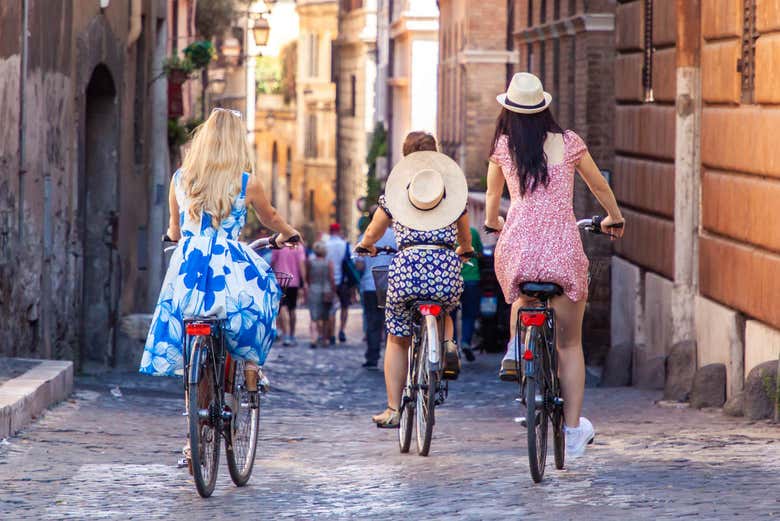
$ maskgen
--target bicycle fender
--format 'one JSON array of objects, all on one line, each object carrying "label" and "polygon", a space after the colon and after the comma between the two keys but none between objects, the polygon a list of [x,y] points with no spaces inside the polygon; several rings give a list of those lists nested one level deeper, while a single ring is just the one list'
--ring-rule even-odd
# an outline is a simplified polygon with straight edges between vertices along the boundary
[{"label": "bicycle fender", "polygon": [[424,317],[425,319],[425,325],[429,342],[429,347],[428,351],[429,363],[434,367],[438,367],[440,360],[440,342],[438,330],[438,324],[437,317],[430,315]]},{"label": "bicycle fender", "polygon": [[197,384],[199,380],[200,368],[200,360],[202,349],[199,345],[194,343],[190,350],[190,359],[188,380],[189,384]]}]

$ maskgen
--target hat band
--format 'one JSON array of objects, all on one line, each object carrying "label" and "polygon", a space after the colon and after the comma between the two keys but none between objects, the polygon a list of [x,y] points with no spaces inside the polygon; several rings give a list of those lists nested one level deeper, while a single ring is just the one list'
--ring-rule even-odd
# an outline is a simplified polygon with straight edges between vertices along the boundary
[{"label": "hat band", "polygon": [[530,110],[534,109],[541,108],[545,105],[546,101],[543,97],[541,102],[535,105],[525,105],[516,103],[507,97],[505,99],[505,103],[510,106],[521,109]]},{"label": "hat band", "polygon": [[411,205],[416,209],[420,211],[429,211],[433,210],[438,207],[441,203],[446,197],[446,186],[441,196],[435,204],[429,207],[423,207],[419,206],[415,203],[414,199],[408,191],[408,189],[411,183],[407,187],[407,197]]}]

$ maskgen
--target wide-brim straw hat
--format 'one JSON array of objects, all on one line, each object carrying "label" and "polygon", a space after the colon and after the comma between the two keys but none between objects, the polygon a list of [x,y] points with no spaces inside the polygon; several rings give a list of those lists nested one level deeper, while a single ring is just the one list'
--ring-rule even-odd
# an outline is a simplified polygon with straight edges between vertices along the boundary
[{"label": "wide-brim straw hat", "polygon": [[496,99],[505,108],[510,111],[522,114],[533,114],[541,112],[547,109],[552,101],[552,95],[544,91],[542,83],[539,78],[532,74],[524,72],[514,74],[506,93],[499,94]]},{"label": "wide-brim straw hat", "polygon": [[395,165],[387,179],[385,191],[385,203],[394,220],[411,229],[422,231],[428,231],[446,227],[456,221],[463,213],[466,207],[468,198],[468,188],[464,173],[454,160],[442,153],[431,151],[418,151],[405,157]]}]

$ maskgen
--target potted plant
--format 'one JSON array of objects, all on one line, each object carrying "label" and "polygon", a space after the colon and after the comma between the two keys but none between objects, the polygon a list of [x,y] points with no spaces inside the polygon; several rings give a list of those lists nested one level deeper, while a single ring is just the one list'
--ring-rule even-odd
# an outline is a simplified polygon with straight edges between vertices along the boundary
[{"label": "potted plant", "polygon": [[186,47],[183,51],[184,55],[191,65],[193,70],[199,70],[207,67],[209,63],[213,60],[216,55],[215,49],[211,41],[207,40],[200,40],[194,42]]},{"label": "potted plant", "polygon": [[187,57],[181,57],[177,55],[174,55],[167,58],[163,61],[163,72],[171,83],[175,83],[182,84],[193,71],[194,67],[192,61]]}]

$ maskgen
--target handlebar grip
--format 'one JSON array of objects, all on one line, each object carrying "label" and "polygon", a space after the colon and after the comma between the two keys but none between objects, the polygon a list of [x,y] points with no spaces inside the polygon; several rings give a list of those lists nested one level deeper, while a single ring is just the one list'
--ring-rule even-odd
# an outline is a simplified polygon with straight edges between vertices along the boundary
[{"label": "handlebar grip", "polygon": [[601,224],[604,218],[604,217],[597,215],[592,218],[592,223],[594,232],[597,233],[601,233]]},{"label": "handlebar grip", "polygon": [[620,229],[624,228],[624,222],[619,222],[621,223],[614,223],[608,226],[608,228],[613,229]]},{"label": "handlebar grip", "polygon": [[166,232],[161,238],[161,242],[166,243],[176,243],[179,241],[175,241],[168,236]]},{"label": "handlebar grip", "polygon": [[285,241],[286,244],[296,244],[301,242],[301,238],[300,235],[294,235]]},{"label": "handlebar grip", "polygon": [[360,254],[367,254],[371,252],[366,248],[358,246],[358,247],[355,248],[355,253]]},{"label": "handlebar grip", "polygon": [[499,233],[500,231],[500,230],[489,227],[485,225],[484,228],[483,226],[485,232],[489,234]]}]

